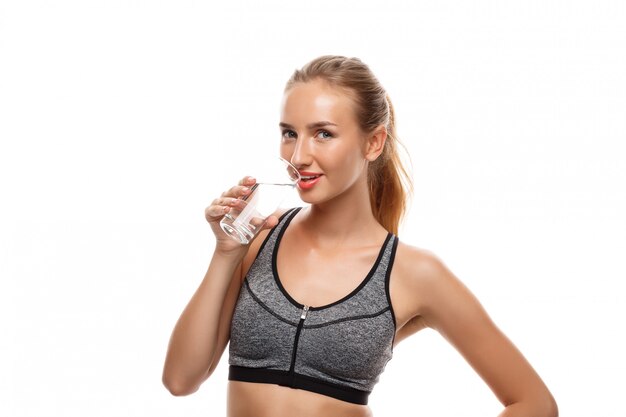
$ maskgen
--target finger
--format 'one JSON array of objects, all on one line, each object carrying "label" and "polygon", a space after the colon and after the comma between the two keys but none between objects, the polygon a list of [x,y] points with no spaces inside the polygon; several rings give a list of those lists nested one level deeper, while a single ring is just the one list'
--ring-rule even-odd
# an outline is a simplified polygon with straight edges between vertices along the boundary
[{"label": "finger", "polygon": [[209,221],[214,221],[218,219],[221,219],[225,214],[229,212],[231,208],[227,206],[217,205],[211,205],[205,209],[205,218]]},{"label": "finger", "polygon": [[265,220],[265,219],[261,217],[251,217],[248,221],[251,226],[256,230],[260,228],[262,229],[263,224],[264,226]]},{"label": "finger", "polygon": [[253,185],[256,181],[256,179],[255,178],[250,176],[246,176],[239,181],[238,185],[245,186]]},{"label": "finger", "polygon": [[241,200],[238,199],[233,197],[221,197],[216,199],[210,204],[212,205],[227,206],[236,206]]},{"label": "finger", "polygon": [[265,229],[275,227],[278,223],[278,218],[275,216],[270,216],[266,218],[265,219],[261,217],[253,217],[249,219],[250,224],[256,228],[262,227],[261,228],[261,229]]},{"label": "finger", "polygon": [[264,228],[270,229],[274,227],[278,224],[278,219],[277,217],[272,215],[267,218],[263,227]]},{"label": "finger", "polygon": [[222,193],[221,197],[239,197],[244,196],[250,193],[250,187],[241,185],[236,186],[230,188],[230,189]]}]

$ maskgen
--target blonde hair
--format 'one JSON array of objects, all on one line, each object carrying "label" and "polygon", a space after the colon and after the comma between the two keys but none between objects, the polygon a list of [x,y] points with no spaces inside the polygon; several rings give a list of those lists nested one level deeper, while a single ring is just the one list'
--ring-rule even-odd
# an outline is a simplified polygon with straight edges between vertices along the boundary
[{"label": "blonde hair", "polygon": [[357,121],[363,132],[370,133],[381,124],[385,126],[387,131],[387,139],[382,153],[374,162],[370,163],[368,171],[368,183],[371,208],[376,219],[385,229],[397,235],[399,226],[407,209],[407,199],[413,190],[412,181],[400,158],[397,145],[402,145],[396,134],[394,110],[390,99],[385,90],[369,68],[359,59],[333,55],[325,55],[312,60],[300,69],[296,69],[286,84],[285,91],[289,90],[294,84],[319,79],[324,80],[333,86],[345,89],[354,101]]}]

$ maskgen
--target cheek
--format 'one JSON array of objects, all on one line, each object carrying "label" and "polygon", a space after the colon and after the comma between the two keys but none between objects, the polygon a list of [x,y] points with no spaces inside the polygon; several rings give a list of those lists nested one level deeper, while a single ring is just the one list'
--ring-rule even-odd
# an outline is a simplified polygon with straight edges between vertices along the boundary
[{"label": "cheek", "polygon": [[362,157],[357,149],[343,147],[336,149],[328,149],[325,156],[325,160],[327,161],[327,166],[330,171],[338,173],[343,178],[347,180],[352,180],[359,176],[363,167]]},{"label": "cheek", "polygon": [[280,157],[289,161],[290,161],[293,153],[293,146],[285,143],[281,142],[279,149],[279,153]]}]

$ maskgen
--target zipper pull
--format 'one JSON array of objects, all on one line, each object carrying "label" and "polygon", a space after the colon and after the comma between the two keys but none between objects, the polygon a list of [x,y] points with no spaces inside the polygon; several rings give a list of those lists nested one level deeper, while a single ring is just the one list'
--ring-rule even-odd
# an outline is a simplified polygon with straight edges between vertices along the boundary
[{"label": "zipper pull", "polygon": [[309,306],[305,305],[304,305],[300,319],[303,320],[306,318],[309,308]]}]

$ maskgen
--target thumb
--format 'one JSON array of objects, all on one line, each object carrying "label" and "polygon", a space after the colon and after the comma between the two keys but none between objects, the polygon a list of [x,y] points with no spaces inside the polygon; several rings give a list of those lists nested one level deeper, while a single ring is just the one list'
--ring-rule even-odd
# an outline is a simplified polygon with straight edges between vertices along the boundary
[{"label": "thumb", "polygon": [[276,216],[272,215],[267,218],[263,227],[265,229],[270,229],[274,227],[278,224],[278,219]]}]

